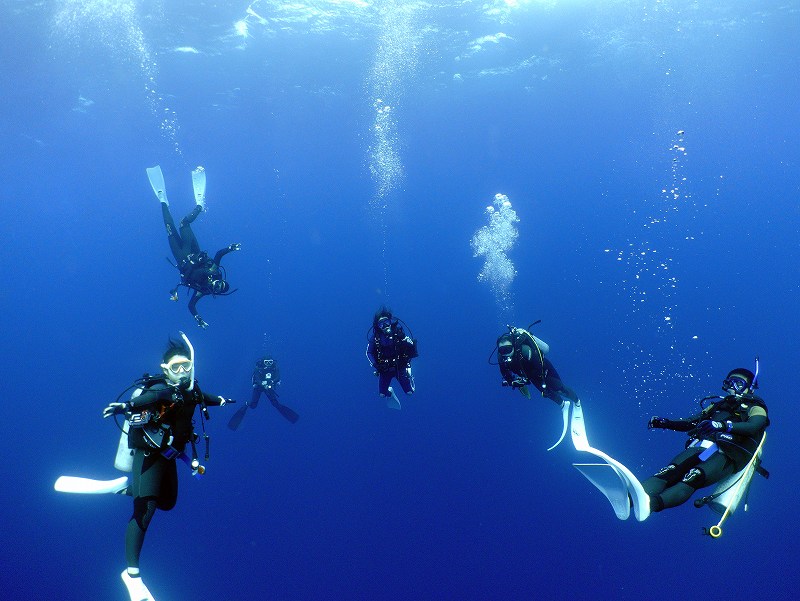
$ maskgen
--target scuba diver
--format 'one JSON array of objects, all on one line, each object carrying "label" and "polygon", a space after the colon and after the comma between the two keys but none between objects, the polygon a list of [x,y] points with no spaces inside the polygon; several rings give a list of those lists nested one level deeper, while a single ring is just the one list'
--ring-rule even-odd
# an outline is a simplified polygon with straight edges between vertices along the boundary
[{"label": "scuba diver", "polygon": [[296,423],[300,416],[292,409],[280,403],[276,389],[280,381],[280,372],[276,361],[271,355],[267,355],[256,361],[252,379],[252,393],[251,400],[235,413],[228,425],[230,429],[237,430],[248,408],[256,409],[262,394],[266,395],[273,406],[291,423]]},{"label": "scuba diver", "polygon": [[[146,533],[156,510],[169,511],[176,505],[178,485],[176,461],[180,460],[191,468],[192,474],[198,477],[206,471],[198,458],[196,444],[199,437],[195,432],[193,418],[196,408],[200,406],[206,461],[209,457],[209,438],[205,431],[205,421],[209,418],[207,406],[222,406],[235,401],[201,391],[195,378],[194,348],[183,332],[180,341],[170,339],[161,364],[162,374],[157,376],[146,375],[136,381],[103,410],[103,418],[125,415],[125,423],[122,427],[115,467],[124,472],[131,472],[130,483],[126,477],[106,481],[67,476],[60,477],[53,488],[61,492],[92,494],[108,493],[123,494],[133,497],[133,512],[126,529],[125,544],[127,567],[120,575],[133,601],[153,601],[152,595],[142,580],[139,567],[140,554]],[[134,389],[128,402],[119,402],[123,395]],[[187,443],[191,449],[191,458],[186,452]]]},{"label": "scuba diver", "polygon": [[577,394],[569,387],[564,384],[554,366],[546,356],[549,351],[549,345],[524,329],[508,325],[508,331],[497,338],[496,348],[498,355],[498,363],[503,380],[501,385],[516,388],[527,398],[532,398],[527,388],[530,383],[541,392],[542,396],[550,399],[563,407],[565,397],[575,404],[580,404]]},{"label": "scuba diver", "polygon": [[[701,401],[701,412],[691,417],[675,420],[653,416],[648,423],[648,429],[665,429],[688,433],[689,438],[684,451],[679,454],[665,467],[642,483],[645,492],[649,495],[651,512],[656,512],[680,505],[688,500],[695,491],[714,484],[744,469],[759,451],[762,438],[769,423],[766,403],[752,392],[758,387],[758,360],[756,360],[756,374],[742,367],[730,371],[721,386],[726,395],[707,397]],[[698,507],[708,502],[709,498],[694,502]],[[755,470],[766,476],[766,471],[757,466]],[[707,405],[703,406],[706,401],[714,401]]]},{"label": "scuba diver", "polygon": [[198,326],[204,329],[209,326],[199,314],[196,308],[197,302],[204,296],[222,296],[232,294],[236,290],[231,290],[221,263],[222,258],[227,254],[241,249],[241,245],[237,242],[217,251],[213,259],[201,248],[190,226],[205,208],[205,196],[206,176],[203,167],[198,167],[192,172],[192,176],[196,205],[194,209],[180,221],[180,226],[177,230],[170,211],[163,176],[159,165],[146,170],[153,189],[161,204],[163,218],[171,251],[175,260],[175,266],[180,273],[180,282],[170,292],[170,300],[178,301],[178,287],[183,286],[192,291],[188,307]]},{"label": "scuba diver", "polygon": [[400,410],[400,404],[393,389],[390,385],[393,378],[397,379],[405,394],[410,395],[415,391],[415,385],[410,361],[418,356],[417,342],[413,337],[405,334],[401,320],[394,317],[389,309],[383,306],[374,315],[372,325],[368,333],[367,359],[378,377],[378,392],[380,396],[386,398],[388,406]]}]

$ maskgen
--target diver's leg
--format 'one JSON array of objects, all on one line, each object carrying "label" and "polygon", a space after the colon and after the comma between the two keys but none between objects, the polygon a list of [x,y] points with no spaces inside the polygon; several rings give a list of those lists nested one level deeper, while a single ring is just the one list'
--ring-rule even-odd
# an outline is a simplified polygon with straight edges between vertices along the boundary
[{"label": "diver's leg", "polygon": [[134,576],[139,575],[139,565],[140,555],[143,544],[146,531],[157,508],[157,499],[154,497],[136,497],[134,500],[134,507],[133,514],[127,525],[125,541],[126,557],[129,575]]},{"label": "diver's leg", "polygon": [[277,394],[274,389],[270,388],[265,390],[265,393],[271,403],[281,414],[287,420],[292,423],[296,423],[299,418],[299,414],[287,406],[280,403]]},{"label": "diver's leg", "polygon": [[160,457],[163,469],[161,481],[160,493],[158,497],[158,503],[157,507],[159,510],[166,511],[173,509],[177,501],[178,491],[177,465],[175,460],[170,460]]},{"label": "diver's leg", "polygon": [[383,397],[390,397],[389,386],[393,375],[393,371],[384,371],[379,373],[379,395]]},{"label": "diver's leg", "polygon": [[410,395],[415,391],[415,384],[410,364],[404,369],[398,369],[397,375],[397,379],[401,386],[405,394]]},{"label": "diver's leg", "polygon": [[183,261],[188,253],[185,252],[183,248],[183,242],[172,217],[167,204],[161,203],[163,221],[167,232],[170,248],[175,260],[179,262]]},{"label": "diver's leg", "polygon": [[670,464],[660,470],[651,477],[642,482],[642,486],[651,498],[651,511],[659,511],[665,506],[660,496],[667,488],[678,484],[691,469],[697,465],[700,461],[698,456],[704,450],[700,448],[691,448],[683,451],[670,462]]},{"label": "diver's leg", "polygon": [[145,535],[157,507],[157,501],[163,469],[159,462],[160,456],[146,455],[143,450],[137,449],[134,454],[134,460],[132,468],[132,481],[129,492],[133,497],[133,513],[128,523],[125,540],[126,556],[129,576],[139,576],[139,558]]},{"label": "diver's leg", "polygon": [[200,247],[192,230],[191,225],[193,222],[202,211],[202,205],[196,205],[192,212],[183,218],[180,223],[180,235],[184,245],[188,253],[196,253],[200,252]]},{"label": "diver's leg", "polygon": [[564,401],[560,397],[565,397],[574,403],[578,403],[579,399],[575,391],[566,385],[564,383],[551,361],[545,357],[542,365],[545,375],[546,389],[553,391],[558,394],[559,398],[559,402]]},{"label": "diver's leg", "polygon": [[[680,482],[663,491],[662,493],[656,496],[651,496],[651,511],[656,512],[677,506],[682,504],[688,500],[697,489],[689,483]],[[692,468],[686,477],[698,478],[701,471],[697,468]]]},{"label": "diver's leg", "polygon": [[256,408],[260,400],[260,397],[263,389],[259,386],[255,386],[252,391],[251,399],[248,405],[251,408]]},{"label": "diver's leg", "polygon": [[699,489],[716,483],[733,472],[733,464],[725,455],[718,451],[709,458],[687,472],[682,481],[668,488],[659,495],[662,503],[660,509],[652,509],[656,511],[677,506],[685,502]]}]

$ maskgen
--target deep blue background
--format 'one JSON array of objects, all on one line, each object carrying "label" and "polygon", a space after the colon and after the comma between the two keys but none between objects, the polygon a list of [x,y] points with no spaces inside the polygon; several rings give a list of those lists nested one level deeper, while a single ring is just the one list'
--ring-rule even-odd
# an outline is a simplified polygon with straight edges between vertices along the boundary
[{"label": "deep blue background", "polygon": [[[248,40],[233,35],[233,23],[245,17],[246,2],[0,2],[0,135],[0,227],[4,249],[0,296],[3,401],[0,422],[0,495],[3,519],[0,582],[3,599],[125,599],[123,537],[131,502],[121,498],[58,495],[51,486],[60,473],[111,479],[118,434],[100,410],[139,374],[156,369],[167,337],[186,330],[197,348],[198,377],[206,390],[245,400],[253,360],[265,350],[279,358],[283,401],[302,415],[293,427],[263,402],[235,434],[224,427],[233,408],[212,411],[212,462],[200,483],[182,471],[178,507],[156,515],[145,544],[141,569],[157,599],[708,599],[791,599],[798,584],[795,445],[798,312],[799,7],[796,2],[763,2],[757,12],[732,1],[713,8],[685,1],[468,3],[409,8],[399,2],[313,4],[326,12],[301,21],[280,21],[301,12],[256,1]],[[718,541],[699,534],[716,516],[688,504],[640,523],[617,521],[604,498],[569,465],[580,459],[566,444],[547,454],[560,426],[557,408],[535,397],[531,403],[499,386],[497,370],[486,363],[504,316],[478,272],[468,241],[485,220],[483,209],[499,191],[509,196],[519,216],[513,319],[519,326],[541,318],[536,334],[550,343],[553,363],[584,401],[590,440],[645,478],[682,448],[679,433],[646,432],[647,416],[692,414],[697,398],[716,392],[726,371],[762,357],[762,392],[773,420],[764,460],[773,477],[754,481],[750,513],[737,512]],[[210,329],[196,329],[184,304],[166,300],[177,275],[163,258],[168,252],[159,210],[143,169],[160,163],[175,216],[191,210],[190,169],[201,163],[208,172],[208,210],[195,224],[200,243],[211,251],[238,240],[244,249],[224,261],[236,295],[199,303]],[[363,355],[371,314],[386,301],[420,338],[416,393],[399,413],[385,409]],[[405,177],[382,199],[369,170],[376,97],[391,105]],[[373,74],[381,42],[406,23],[418,37],[397,47],[397,81]],[[470,55],[471,41],[501,32],[510,37]],[[173,135],[159,129],[164,114],[179,127]],[[157,93],[144,93],[150,75]]]}]

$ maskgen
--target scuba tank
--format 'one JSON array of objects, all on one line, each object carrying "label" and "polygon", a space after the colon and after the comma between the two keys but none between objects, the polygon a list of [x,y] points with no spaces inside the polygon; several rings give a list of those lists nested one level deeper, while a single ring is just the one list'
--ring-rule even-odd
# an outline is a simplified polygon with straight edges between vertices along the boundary
[{"label": "scuba tank", "polygon": [[[134,450],[128,446],[128,434],[130,427],[129,421],[126,416],[122,426],[116,455],[114,465],[115,468],[123,472],[132,472]],[[130,398],[134,399],[142,393],[143,389],[140,385],[133,392]]]}]

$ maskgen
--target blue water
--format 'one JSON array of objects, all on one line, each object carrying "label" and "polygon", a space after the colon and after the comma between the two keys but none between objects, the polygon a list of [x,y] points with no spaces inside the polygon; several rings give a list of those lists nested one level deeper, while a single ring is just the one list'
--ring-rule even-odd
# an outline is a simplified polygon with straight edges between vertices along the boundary
[{"label": "blue water", "polygon": [[[118,432],[100,413],[137,376],[156,369],[167,337],[186,330],[197,350],[198,377],[205,390],[245,401],[253,360],[266,351],[277,356],[283,377],[281,400],[302,415],[294,426],[263,401],[235,433],[225,425],[236,406],[213,410],[211,460],[201,482],[182,470],[177,508],[154,517],[141,558],[144,577],[158,601],[196,598],[305,600],[354,599],[792,599],[798,584],[794,437],[798,294],[800,5],[796,2],[586,1],[405,3],[398,1],[279,2],[240,2],[55,0],[47,3],[9,0],[0,3],[0,134],[0,228],[4,249],[0,298],[3,400],[0,422],[0,493],[3,521],[0,581],[2,599],[123,599],[124,529],[132,508],[129,498],[66,496],[51,489],[61,473],[111,479]],[[749,512],[737,511],[717,541],[700,534],[717,516],[690,503],[640,522],[619,522],[602,496],[569,464],[580,459],[567,443],[548,453],[560,429],[559,411],[549,400],[527,400],[503,387],[487,359],[506,322],[525,325],[539,318],[534,332],[550,344],[552,362],[584,401],[590,441],[645,478],[682,449],[682,434],[646,431],[649,415],[691,415],[699,397],[717,393],[726,371],[761,358],[761,390],[773,420],[763,461],[773,476],[754,480]],[[211,328],[197,329],[184,304],[167,300],[177,274],[164,259],[169,251],[145,168],[160,163],[176,218],[192,209],[191,169],[202,164],[208,173],[208,210],[194,226],[201,245],[212,252],[235,241],[244,249],[223,261],[236,294],[197,305]],[[419,341],[416,394],[396,413],[385,408],[363,353],[372,313],[384,302],[409,324]],[[507,194],[518,216],[518,239],[508,253],[517,275],[501,299],[477,276],[483,264],[469,245],[496,193]]]}]

